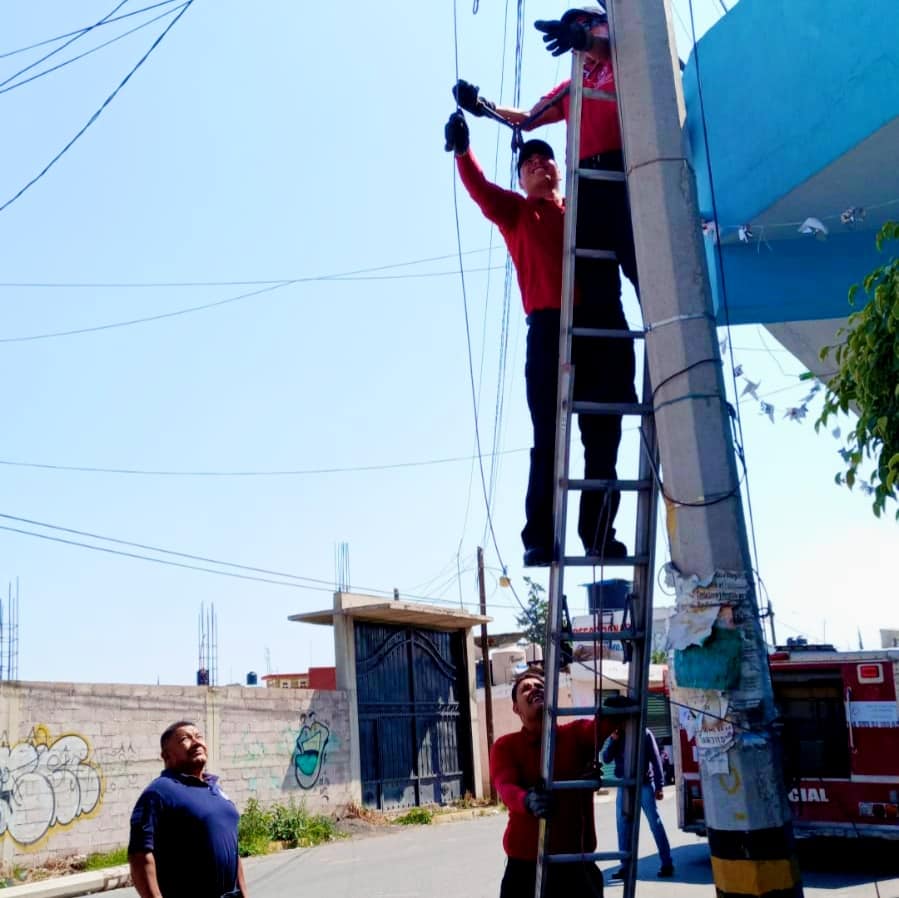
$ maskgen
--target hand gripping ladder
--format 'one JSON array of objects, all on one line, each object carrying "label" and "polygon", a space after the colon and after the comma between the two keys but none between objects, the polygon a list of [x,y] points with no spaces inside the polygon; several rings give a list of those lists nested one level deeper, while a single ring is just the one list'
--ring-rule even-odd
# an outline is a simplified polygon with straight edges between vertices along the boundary
[{"label": "hand gripping ladder", "polygon": [[[554,476],[554,553],[549,579],[548,637],[545,665],[545,702],[541,752],[541,777],[549,792],[616,786],[624,791],[624,807],[631,826],[630,851],[604,850],[592,853],[549,854],[547,850],[553,819],[540,822],[535,898],[556,898],[547,886],[549,868],[557,864],[616,860],[625,869],[624,898],[634,895],[639,828],[640,793],[648,759],[644,758],[645,711],[651,637],[654,558],[654,532],[658,499],[654,478],[657,455],[650,389],[644,363],[643,402],[638,404],[573,401],[575,371],[572,362],[572,337],[641,339],[645,332],[573,327],[575,259],[616,259],[614,252],[576,247],[577,198],[579,178],[624,181],[624,173],[578,168],[582,101],[613,98],[610,94],[583,88],[583,54],[574,52],[567,144],[567,183],[560,338],[560,358]],[[589,567],[598,565],[633,568],[633,586],[622,630],[612,633],[599,628],[577,635],[578,641],[590,641],[597,649],[613,640],[623,642],[628,668],[627,696],[633,701],[631,707],[604,708],[595,689],[593,706],[560,708],[558,703],[563,631],[564,573],[567,566]],[[633,556],[599,561],[591,557],[565,556],[567,500],[570,491],[600,490],[609,488],[637,493],[636,531]],[[616,414],[639,417],[641,439],[638,480],[574,480],[569,478],[572,414]],[[557,726],[566,717],[589,715],[619,718],[624,735],[625,777],[601,782],[595,772],[588,779],[556,780],[553,775]],[[601,673],[601,660],[593,661]]]}]

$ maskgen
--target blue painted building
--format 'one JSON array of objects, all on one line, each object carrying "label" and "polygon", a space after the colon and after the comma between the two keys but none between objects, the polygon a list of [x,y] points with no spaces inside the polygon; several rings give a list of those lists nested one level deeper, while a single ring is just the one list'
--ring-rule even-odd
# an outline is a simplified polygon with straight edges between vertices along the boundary
[{"label": "blue painted building", "polygon": [[688,152],[696,173],[700,208],[705,221],[716,223],[720,254],[715,245],[715,229],[707,226],[705,240],[714,301],[720,322],[745,323],[791,322],[770,330],[811,367],[817,352],[848,313],[847,291],[885,258],[876,251],[873,238],[885,220],[899,218],[899,1],[873,0],[848,4],[819,0],[742,0],[697,43],[683,74]]}]

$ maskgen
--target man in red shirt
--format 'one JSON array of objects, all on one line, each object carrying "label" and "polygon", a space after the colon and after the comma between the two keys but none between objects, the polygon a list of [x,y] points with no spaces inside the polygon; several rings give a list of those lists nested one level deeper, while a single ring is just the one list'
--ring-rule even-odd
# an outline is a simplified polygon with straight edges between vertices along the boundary
[{"label": "man in red shirt", "polygon": [[[520,149],[518,159],[519,183],[526,196],[489,182],[469,146],[468,128],[462,112],[453,113],[445,127],[446,149],[455,151],[457,168],[464,186],[487,218],[498,226],[515,266],[528,327],[525,373],[528,404],[534,433],[526,501],[526,523],[522,533],[525,566],[548,565],[553,558],[553,477],[559,350],[564,201],[559,191],[560,175],[551,147],[540,139],[526,142]],[[575,398],[603,402],[633,402],[634,350],[631,340],[580,338],[574,339]],[[599,557],[625,557],[627,548],[615,538],[614,520],[618,505],[618,491],[584,491],[581,496],[578,531],[587,554]],[[616,479],[617,452],[621,437],[621,415],[586,415],[578,417],[585,458],[586,479]],[[575,297],[575,324],[584,327],[627,327],[622,313],[618,319]]]},{"label": "man in red shirt", "polygon": [[[526,898],[533,894],[535,885],[539,818],[549,818],[547,853],[589,853],[597,850],[592,789],[564,790],[551,796],[541,788],[540,765],[540,747],[544,713],[544,677],[539,671],[530,670],[516,678],[512,692],[513,710],[522,720],[522,730],[501,737],[495,742],[490,755],[490,775],[498,794],[508,809],[508,820],[502,844],[508,859],[499,898]],[[594,720],[580,719],[556,727],[554,777],[560,779],[595,778],[598,750],[614,725],[597,716]],[[552,898],[568,895],[589,898],[603,895],[603,879],[594,862],[551,864],[547,894]]]},{"label": "man in red shirt", "polygon": [[[615,251],[621,268],[639,294],[639,290],[629,204],[624,182],[583,179],[579,185],[577,247]],[[572,49],[585,52],[584,87],[615,93],[615,80],[611,58],[608,19],[604,9],[599,4],[567,10],[559,20],[535,22],[535,27],[544,33],[544,40],[554,56]],[[617,101],[585,98],[582,111],[579,157],[579,167],[619,172],[624,170]],[[479,88],[461,79],[452,91],[461,108],[478,116],[491,112],[511,125],[526,131],[568,119],[570,103],[570,78],[549,91],[529,110],[499,106],[479,96]],[[606,295],[601,301],[620,304],[620,281],[603,277],[595,283],[598,290]]]}]

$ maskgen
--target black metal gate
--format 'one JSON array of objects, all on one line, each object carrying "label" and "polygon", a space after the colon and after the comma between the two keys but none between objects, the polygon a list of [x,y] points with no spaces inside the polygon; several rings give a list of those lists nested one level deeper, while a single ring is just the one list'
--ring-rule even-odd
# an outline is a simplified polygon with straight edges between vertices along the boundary
[{"label": "black metal gate", "polygon": [[355,650],[363,805],[384,810],[432,803],[445,804],[472,790],[471,729],[463,633],[420,629],[409,627],[355,621]]}]

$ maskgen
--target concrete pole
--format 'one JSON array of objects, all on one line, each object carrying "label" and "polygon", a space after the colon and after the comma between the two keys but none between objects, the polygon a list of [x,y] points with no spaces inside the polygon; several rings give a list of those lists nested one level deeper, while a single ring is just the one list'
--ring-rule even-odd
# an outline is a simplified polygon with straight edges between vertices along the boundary
[{"label": "concrete pole", "polygon": [[[797,896],[802,894],[778,752],[772,736],[773,694],[756,598],[700,225],[693,174],[685,157],[683,132],[684,108],[669,0],[609,0],[614,65],[625,152],[650,373],[672,558],[677,570],[678,606],[672,622],[674,700],[706,711],[698,736],[701,776],[714,879],[718,895]],[[684,631],[688,628],[699,635],[693,645]]]},{"label": "concrete pole", "polygon": [[[485,701],[485,722],[488,756],[492,750],[494,739],[493,705],[492,698],[492,672],[490,664],[487,628],[487,623],[483,621],[481,628],[482,669],[483,674]],[[479,609],[482,616],[486,617],[486,601],[484,559],[483,548],[477,547],[477,560],[479,595]],[[493,803],[497,801],[496,787],[490,778],[490,796]]]}]

